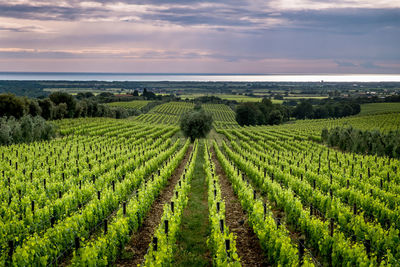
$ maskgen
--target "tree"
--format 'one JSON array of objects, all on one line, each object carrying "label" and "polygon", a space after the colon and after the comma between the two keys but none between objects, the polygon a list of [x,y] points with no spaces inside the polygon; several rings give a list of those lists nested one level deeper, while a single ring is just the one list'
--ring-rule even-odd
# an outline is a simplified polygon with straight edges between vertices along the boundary
[{"label": "tree", "polygon": [[353,114],[353,110],[351,106],[349,104],[345,104],[343,105],[342,106],[342,110],[341,114],[344,118],[344,116],[349,116]]},{"label": "tree", "polygon": [[269,119],[268,123],[272,125],[276,124],[280,124],[282,122],[283,118],[283,117],[282,113],[278,110],[277,109],[272,111],[271,112],[269,115]]},{"label": "tree", "polygon": [[361,108],[360,104],[353,102],[350,103],[350,104],[353,111],[353,112],[352,116],[353,115],[360,113],[361,109]]},{"label": "tree", "polygon": [[75,118],[84,117],[88,116],[87,115],[88,106],[87,103],[88,103],[87,100],[82,100],[77,103],[75,110]]},{"label": "tree", "polygon": [[62,119],[66,116],[68,112],[68,108],[66,103],[60,103],[60,104],[54,107],[54,111],[53,116],[54,119]]},{"label": "tree", "polygon": [[75,110],[76,106],[76,102],[75,98],[71,95],[67,93],[63,92],[54,92],[49,96],[50,100],[56,105],[60,105],[58,104],[65,103],[67,106],[67,114],[65,117],[71,118],[74,117]]},{"label": "tree", "polygon": [[27,108],[25,105],[24,101],[20,98],[12,94],[1,94],[0,97],[0,117],[5,116],[9,117],[12,116],[18,119],[19,118],[23,116],[27,112]]},{"label": "tree", "polygon": [[40,107],[42,110],[42,114],[41,114],[44,119],[49,120],[53,118],[54,109],[54,105],[52,101],[50,99],[46,98],[47,99],[41,100],[39,102]]},{"label": "tree", "polygon": [[139,96],[139,94],[138,90],[134,90],[133,95],[134,96]]},{"label": "tree", "polygon": [[263,105],[270,107],[272,107],[272,105],[273,105],[271,100],[268,98],[263,98],[261,102]]},{"label": "tree", "polygon": [[90,98],[94,97],[94,94],[91,92],[79,92],[76,96],[77,99],[81,100],[83,99]]},{"label": "tree", "polygon": [[297,119],[312,118],[313,116],[313,105],[307,102],[300,102],[302,103],[298,104],[294,110],[294,115]]},{"label": "tree", "polygon": [[21,118],[20,123],[21,127],[21,131],[22,139],[27,142],[28,142],[32,141],[33,137],[33,132],[34,124],[31,116],[25,116]]},{"label": "tree", "polygon": [[115,118],[118,119],[127,118],[129,115],[128,111],[125,109],[121,107],[117,107],[112,109],[115,113]]},{"label": "tree", "polygon": [[35,99],[31,99],[29,102],[28,109],[29,107],[29,114],[34,117],[37,116],[41,115],[42,111],[39,105],[38,101],[34,100]]},{"label": "tree", "polygon": [[246,125],[255,125],[258,123],[258,119],[260,116],[261,112],[254,104],[250,103],[245,103],[238,105],[238,106],[236,110],[236,120],[241,126]]},{"label": "tree", "polygon": [[0,144],[5,145],[11,143],[11,128],[8,124],[7,122],[7,118],[5,117],[0,117]]},{"label": "tree", "polygon": [[329,117],[328,116],[328,111],[326,107],[324,106],[320,106],[316,108],[314,112],[314,118],[318,119],[323,118]]},{"label": "tree", "polygon": [[206,136],[212,127],[212,116],[204,112],[204,110],[193,110],[183,115],[180,122],[180,127],[186,137],[190,137],[192,142],[197,138],[201,138]]}]

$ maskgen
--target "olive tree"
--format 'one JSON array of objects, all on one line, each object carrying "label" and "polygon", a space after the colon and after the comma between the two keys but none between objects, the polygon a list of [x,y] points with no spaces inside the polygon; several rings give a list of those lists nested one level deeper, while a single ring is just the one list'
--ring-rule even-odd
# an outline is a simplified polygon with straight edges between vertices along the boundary
[{"label": "olive tree", "polygon": [[185,136],[190,138],[192,142],[197,138],[201,138],[206,136],[212,128],[212,116],[204,112],[204,110],[194,110],[184,114],[181,118],[180,123],[181,129]]}]

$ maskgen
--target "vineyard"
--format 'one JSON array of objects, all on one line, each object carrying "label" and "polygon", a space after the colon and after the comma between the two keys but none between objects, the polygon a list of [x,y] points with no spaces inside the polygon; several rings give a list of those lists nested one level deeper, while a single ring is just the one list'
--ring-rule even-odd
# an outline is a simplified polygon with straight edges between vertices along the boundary
[{"label": "vineyard", "polygon": [[229,107],[225,105],[221,104],[203,104],[202,106],[206,112],[212,114],[213,122],[215,128],[230,128],[239,127],[239,126],[235,119],[235,112]]},{"label": "vineyard", "polygon": [[[215,132],[207,139],[191,142],[178,134],[179,119],[186,112],[194,108],[194,104],[183,102],[169,102],[154,107],[147,113],[125,120],[102,118],[65,119],[57,121],[59,136],[51,141],[1,146],[0,266],[169,266],[191,266],[196,264],[205,266],[400,266],[400,161],[392,158],[342,152],[321,143],[321,130],[338,126],[352,126],[359,129],[387,131],[399,130],[400,114],[395,112],[335,119],[313,120],[301,120],[277,126],[262,126],[240,127],[235,120],[235,114],[230,107],[220,104],[203,104],[204,110],[213,116]],[[141,107],[121,102],[118,106],[141,109],[149,101],[141,101]]]},{"label": "vineyard", "polygon": [[133,100],[135,101],[125,102],[115,102],[109,103],[106,105],[113,107],[120,107],[128,109],[133,109],[140,110],[144,107],[150,103],[150,101],[144,100]]},{"label": "vineyard", "polygon": [[398,103],[368,103],[370,104],[365,104],[361,105],[361,111],[359,115],[361,116],[366,115],[376,114],[389,113],[396,113],[400,112],[400,104]]},{"label": "vineyard", "polygon": [[195,104],[183,102],[170,102],[155,107],[146,114],[141,114],[134,119],[141,122],[159,124],[178,125],[181,117],[184,113],[188,111],[193,109],[194,105]]}]

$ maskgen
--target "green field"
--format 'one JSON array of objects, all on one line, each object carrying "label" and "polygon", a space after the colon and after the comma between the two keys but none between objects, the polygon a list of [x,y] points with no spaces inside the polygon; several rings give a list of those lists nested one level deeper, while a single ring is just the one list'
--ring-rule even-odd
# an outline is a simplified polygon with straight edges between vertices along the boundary
[{"label": "green field", "polygon": [[108,106],[117,107],[121,107],[129,109],[135,109],[139,110],[141,109],[150,103],[152,101],[142,100],[133,100],[135,101],[123,102],[115,102],[107,103]]},{"label": "green field", "polygon": [[286,96],[285,95],[284,100],[291,100],[308,99],[326,99],[329,97],[327,96],[309,96],[303,95],[305,96]]},{"label": "green field", "polygon": [[263,99],[259,97],[251,97],[243,95],[227,94],[182,94],[178,96],[182,98],[180,99],[192,99],[203,96],[214,96],[218,97],[222,99],[229,100],[234,100],[238,102],[259,102]]},{"label": "green field", "polygon": [[386,113],[396,113],[400,112],[400,103],[370,103],[366,104],[362,104],[361,107],[361,111],[359,114],[360,116],[367,115],[377,114]]}]

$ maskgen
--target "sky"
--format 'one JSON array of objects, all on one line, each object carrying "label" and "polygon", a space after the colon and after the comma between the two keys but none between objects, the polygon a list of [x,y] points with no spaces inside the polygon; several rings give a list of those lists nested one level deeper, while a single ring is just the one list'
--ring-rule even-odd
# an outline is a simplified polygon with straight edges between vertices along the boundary
[{"label": "sky", "polygon": [[79,1],[75,0],[53,1],[0,0],[0,71],[59,72],[198,73],[356,73],[364,74],[375,73],[400,74],[400,0],[218,0],[214,1],[174,0],[109,0]]}]

